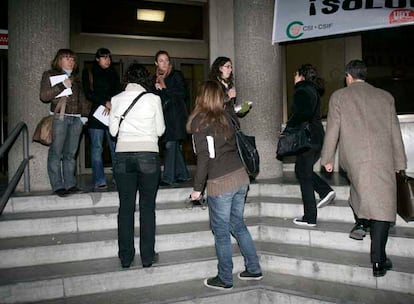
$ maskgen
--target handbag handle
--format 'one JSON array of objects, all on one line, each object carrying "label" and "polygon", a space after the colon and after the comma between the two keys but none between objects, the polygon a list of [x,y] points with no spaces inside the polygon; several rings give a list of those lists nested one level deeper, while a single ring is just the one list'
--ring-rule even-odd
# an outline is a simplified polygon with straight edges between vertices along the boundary
[{"label": "handbag handle", "polygon": [[118,131],[119,129],[121,124],[125,118],[125,117],[134,106],[139,99],[145,94],[149,92],[143,91],[145,92],[140,93],[132,102],[126,110],[120,117],[120,123],[119,121]]},{"label": "handbag handle", "polygon": [[236,121],[230,114],[225,111],[225,113],[224,111],[226,117],[230,124],[235,130],[236,132],[239,131],[240,131],[240,129],[239,125]]},{"label": "handbag handle", "polygon": [[125,117],[128,113],[133,107],[136,103],[144,94],[149,93],[150,92],[143,91],[145,92],[140,93],[132,102],[126,110],[120,117],[120,119],[118,127],[118,131],[115,137],[117,138],[119,134],[119,131],[121,124],[125,118]]}]

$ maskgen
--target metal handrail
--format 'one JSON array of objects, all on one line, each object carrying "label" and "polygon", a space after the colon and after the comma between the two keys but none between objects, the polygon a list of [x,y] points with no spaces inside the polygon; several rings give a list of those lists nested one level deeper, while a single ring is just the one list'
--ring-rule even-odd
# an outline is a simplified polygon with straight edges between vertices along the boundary
[{"label": "metal handrail", "polygon": [[18,168],[16,172],[8,184],[5,191],[0,199],[0,215],[1,215],[11,195],[15,189],[21,177],[24,173],[24,192],[30,192],[29,162],[29,146],[28,131],[27,126],[24,122],[20,122],[13,130],[0,148],[0,159],[6,152],[8,153],[10,149],[14,144],[21,132],[23,136],[23,154],[24,158]]}]

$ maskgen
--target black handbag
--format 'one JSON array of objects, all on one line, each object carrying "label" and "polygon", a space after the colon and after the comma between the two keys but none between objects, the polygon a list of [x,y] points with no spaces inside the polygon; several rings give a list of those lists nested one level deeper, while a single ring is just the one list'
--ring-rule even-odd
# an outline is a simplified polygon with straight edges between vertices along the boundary
[{"label": "black handbag", "polygon": [[311,135],[308,122],[306,122],[297,127],[286,127],[281,134],[279,138],[277,147],[276,156],[278,160],[282,161],[284,157],[298,155],[305,152],[311,148]]},{"label": "black handbag", "polygon": [[404,171],[403,171],[396,174],[397,186],[397,212],[399,216],[403,218],[407,222],[414,221],[414,178],[406,175]]},{"label": "black handbag", "polygon": [[240,129],[237,123],[235,122],[234,118],[229,115],[227,115],[228,120],[231,125],[235,131],[235,135],[238,153],[245,168],[249,176],[254,179],[258,175],[259,171],[260,160],[258,151],[256,147],[255,137],[244,134]]}]

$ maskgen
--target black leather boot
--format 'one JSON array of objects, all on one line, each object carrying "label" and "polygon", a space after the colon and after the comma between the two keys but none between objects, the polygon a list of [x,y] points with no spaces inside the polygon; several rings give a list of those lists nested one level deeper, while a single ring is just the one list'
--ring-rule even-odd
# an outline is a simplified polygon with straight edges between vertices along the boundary
[{"label": "black leather boot", "polygon": [[380,277],[385,276],[385,275],[387,271],[392,269],[392,264],[391,260],[387,258],[385,262],[381,263],[373,263],[373,276],[376,277]]}]

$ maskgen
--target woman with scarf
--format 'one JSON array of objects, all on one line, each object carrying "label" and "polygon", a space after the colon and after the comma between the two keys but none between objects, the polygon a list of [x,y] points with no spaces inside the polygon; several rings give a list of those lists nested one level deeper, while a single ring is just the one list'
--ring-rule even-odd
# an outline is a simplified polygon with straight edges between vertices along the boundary
[{"label": "woman with scarf", "polygon": [[173,69],[168,52],[160,50],[155,54],[156,75],[154,81],[154,89],[153,93],[160,96],[162,104],[166,128],[164,137],[165,147],[164,166],[163,175],[160,186],[171,186],[177,182],[184,182],[190,180],[190,177],[182,151],[182,142],[187,136],[185,126],[187,119],[187,111],[185,101],[187,94],[184,78],[181,72]]}]

